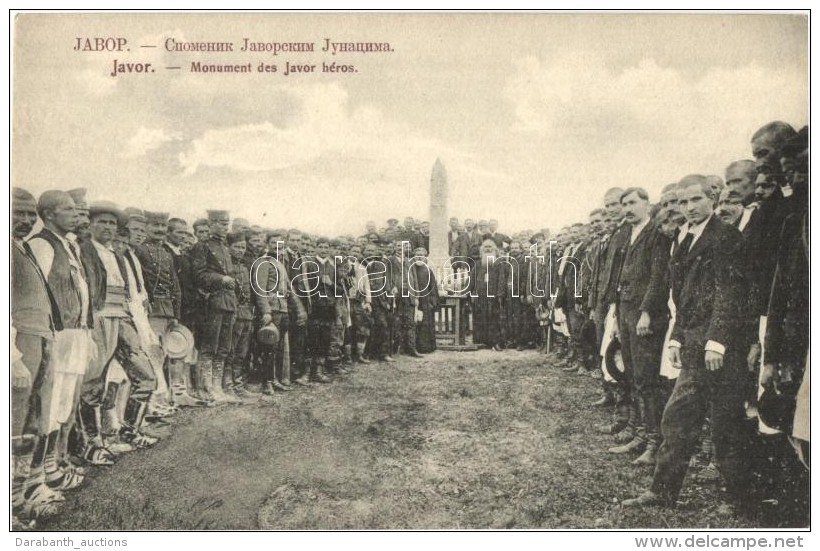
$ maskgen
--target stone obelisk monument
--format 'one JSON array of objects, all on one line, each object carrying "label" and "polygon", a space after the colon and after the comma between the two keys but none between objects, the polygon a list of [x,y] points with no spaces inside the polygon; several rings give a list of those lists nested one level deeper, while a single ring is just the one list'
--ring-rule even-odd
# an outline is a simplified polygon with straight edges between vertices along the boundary
[{"label": "stone obelisk monument", "polygon": [[430,266],[434,268],[438,280],[442,281],[446,275],[451,273],[449,261],[449,251],[447,234],[449,230],[447,209],[448,193],[448,186],[446,170],[440,159],[436,159],[432,169],[430,184],[430,211],[429,215],[430,225],[430,249],[428,256]]}]

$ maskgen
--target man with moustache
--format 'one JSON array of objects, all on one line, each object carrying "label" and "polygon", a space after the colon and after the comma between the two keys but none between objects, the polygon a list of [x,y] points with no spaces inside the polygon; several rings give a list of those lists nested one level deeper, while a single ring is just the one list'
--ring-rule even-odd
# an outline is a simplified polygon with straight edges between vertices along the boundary
[{"label": "man with moustache", "polygon": [[720,192],[717,207],[714,213],[725,223],[737,227],[744,213],[744,208],[738,193],[731,188],[727,187]]},{"label": "man with moustache", "polygon": [[672,363],[681,370],[664,412],[661,427],[663,438],[650,488],[636,498],[624,500],[623,507],[673,506],[678,496],[705,417],[709,410],[716,458],[730,495],[740,506],[747,500],[750,487],[749,438],[744,422],[742,390],[737,382],[743,367],[743,351],[736,342],[744,289],[744,277],[739,257],[742,246],[742,237],[737,229],[723,223],[713,214],[714,200],[712,189],[704,176],[691,175],[681,181],[680,204],[688,220],[688,233],[672,255],[670,277],[677,315],[669,350]]},{"label": "man with moustache", "polygon": [[629,188],[620,195],[625,221],[631,227],[630,240],[624,255],[618,286],[618,324],[622,355],[629,387],[623,390],[629,395],[636,421],[635,437],[626,444],[610,449],[610,453],[644,452],[632,464],[654,465],[660,440],[661,398],[659,384],[659,374],[664,336],[669,320],[667,266],[672,242],[659,232],[649,216],[650,207],[647,192],[642,188]]},{"label": "man with moustache", "polygon": [[[180,318],[183,296],[173,251],[167,246],[169,213],[145,211],[147,238],[143,244],[134,248],[134,252],[139,260],[149,301],[149,322],[152,329],[161,341],[169,328],[175,326]],[[156,372],[158,384],[157,392],[152,396],[152,406],[162,412],[166,411],[173,397],[168,395],[168,386],[164,380],[164,368],[167,358],[161,347],[151,347],[152,365],[160,367]],[[173,360],[167,365],[172,384],[183,380],[183,372],[186,368],[183,360]],[[177,234],[172,238],[176,240],[181,237]]]},{"label": "man with moustache", "polygon": [[[16,356],[11,366],[12,475],[12,512],[15,520],[43,518],[57,512],[60,490],[75,488],[82,483],[85,475],[67,464],[61,465],[52,462],[53,471],[50,477],[42,478],[49,437],[57,438],[50,427],[49,419],[54,397],[54,378],[52,353],[55,331],[62,330],[59,307],[29,245],[25,239],[32,231],[37,219],[37,202],[28,191],[15,187],[12,191],[11,259],[12,263],[11,284],[12,292],[11,303],[12,343]],[[42,485],[50,480],[53,491]]]},{"label": "man with moustache", "polygon": [[156,437],[143,433],[142,428],[151,395],[157,387],[157,380],[150,361],[144,350],[127,304],[132,296],[124,259],[114,250],[113,241],[119,225],[125,225],[127,218],[112,202],[100,201],[91,204],[90,209],[93,253],[97,262],[102,266],[100,294],[95,301],[100,306],[93,311],[95,324],[93,334],[97,349],[97,356],[90,364],[84,378],[80,406],[80,417],[87,444],[87,453],[104,454],[101,450],[108,450],[102,432],[101,419],[107,376],[113,359],[123,367],[131,387],[119,435],[121,441],[136,448],[150,447],[158,441]]},{"label": "man with moustache", "polygon": [[496,244],[497,248],[501,249],[505,249],[509,247],[511,241],[510,237],[502,233],[498,232],[498,221],[495,219],[490,219],[487,226],[488,230],[487,234]]},{"label": "man with moustache", "polygon": [[209,240],[210,234],[210,225],[208,219],[197,219],[192,225],[195,237],[197,242],[205,242]]},{"label": "man with moustache", "polygon": [[197,369],[199,377],[203,382],[206,396],[223,402],[227,399],[222,390],[222,381],[225,361],[231,348],[231,341],[236,308],[236,282],[233,271],[233,263],[225,241],[230,223],[230,213],[224,210],[208,210],[208,215],[210,238],[206,241],[199,241],[191,252],[192,268],[196,284],[201,293],[207,297],[203,304],[200,351]]}]

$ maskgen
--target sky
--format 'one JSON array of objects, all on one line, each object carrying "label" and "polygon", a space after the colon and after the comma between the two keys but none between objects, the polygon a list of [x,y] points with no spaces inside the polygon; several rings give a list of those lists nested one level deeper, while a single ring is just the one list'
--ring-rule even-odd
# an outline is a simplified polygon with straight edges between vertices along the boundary
[{"label": "sky", "polygon": [[[211,209],[225,209],[267,228],[296,228],[328,235],[363,233],[367,219],[383,226],[388,218],[428,218],[431,168],[438,157],[449,175],[449,216],[498,219],[502,232],[559,227],[585,219],[610,187],[642,186],[656,201],[661,187],[691,173],[722,175],[729,162],[750,157],[749,137],[763,124],[779,119],[799,128],[808,123],[808,20],[796,15],[586,14],[230,14],[24,14],[14,22],[12,183],[38,195],[48,189],[88,188],[88,198],[170,213],[192,221]],[[273,53],[238,51],[245,37],[261,42],[314,42],[315,52]],[[177,41],[220,41],[234,43],[234,53],[168,52],[164,44],[169,37]],[[332,54],[320,51],[327,37],[334,42],[388,42],[391,52]],[[74,51],[77,37],[125,37],[130,51]],[[193,63],[252,63],[253,74],[202,74],[189,71]],[[116,58],[121,63],[152,63],[155,73],[110,75]],[[284,75],[285,63],[317,66],[313,73]],[[322,62],[356,66],[353,73],[323,73]],[[256,73],[258,63],[277,64],[278,73]]]}]

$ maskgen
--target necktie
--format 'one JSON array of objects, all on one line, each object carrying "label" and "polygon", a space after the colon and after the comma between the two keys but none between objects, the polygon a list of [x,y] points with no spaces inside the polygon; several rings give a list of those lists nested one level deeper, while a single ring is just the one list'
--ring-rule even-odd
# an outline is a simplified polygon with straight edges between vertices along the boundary
[{"label": "necktie", "polygon": [[694,238],[694,234],[688,231],[683,241],[679,244],[678,249],[678,254],[683,254],[688,253],[692,245]]}]

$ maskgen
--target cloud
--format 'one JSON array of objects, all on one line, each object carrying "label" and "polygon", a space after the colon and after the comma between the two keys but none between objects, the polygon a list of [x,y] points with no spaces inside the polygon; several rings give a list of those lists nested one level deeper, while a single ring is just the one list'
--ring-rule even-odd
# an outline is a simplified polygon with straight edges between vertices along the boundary
[{"label": "cloud", "polygon": [[241,171],[280,170],[322,161],[343,163],[347,160],[368,160],[374,172],[385,171],[397,176],[407,168],[406,163],[418,160],[426,166],[431,165],[436,156],[453,151],[437,140],[424,136],[407,125],[388,119],[378,110],[369,106],[350,107],[346,90],[337,83],[319,83],[285,90],[298,105],[295,117],[282,126],[269,121],[204,130],[178,158],[186,175],[192,175],[205,167],[226,167]]},{"label": "cloud", "polygon": [[140,157],[151,151],[159,148],[163,145],[172,141],[181,140],[181,134],[177,132],[167,132],[162,129],[151,129],[144,127],[140,127],[135,135],[127,142],[123,156],[125,158],[135,158]]},{"label": "cloud", "polygon": [[720,174],[731,161],[750,156],[749,138],[756,129],[772,120],[783,120],[798,126],[805,124],[808,116],[807,79],[793,65],[767,69],[753,62],[734,66],[715,66],[703,71],[685,70],[660,64],[648,57],[626,65],[606,65],[604,55],[575,52],[551,57],[548,61],[532,56],[518,60],[515,71],[504,87],[505,98],[510,102],[515,116],[511,126],[514,133],[531,138],[535,148],[541,148],[543,155],[539,161],[574,189],[604,185],[644,185],[652,192],[688,173],[698,172]]}]

